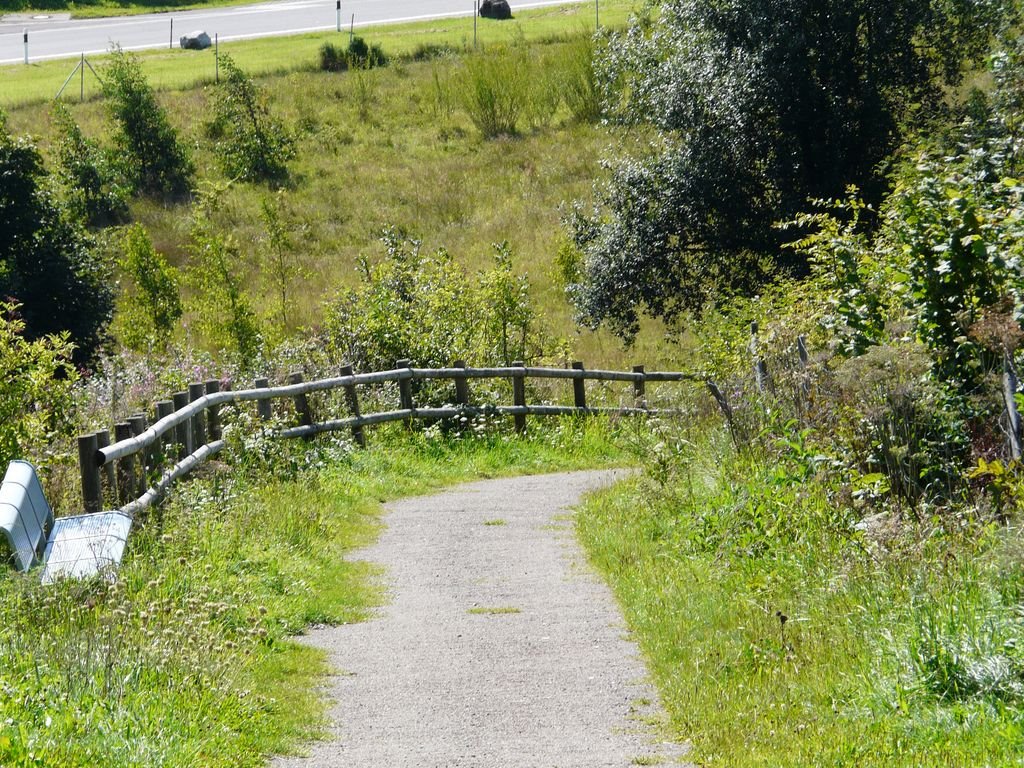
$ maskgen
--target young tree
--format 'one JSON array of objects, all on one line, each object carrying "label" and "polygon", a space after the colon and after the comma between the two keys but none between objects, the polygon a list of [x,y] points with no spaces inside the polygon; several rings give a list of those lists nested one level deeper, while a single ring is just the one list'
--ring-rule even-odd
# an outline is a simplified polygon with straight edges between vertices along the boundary
[{"label": "young tree", "polygon": [[124,274],[130,278],[130,287],[123,292],[116,332],[121,341],[131,348],[141,349],[150,344],[165,348],[183,313],[178,284],[177,272],[154,247],[145,229],[137,223],[124,231],[122,254],[119,265]]},{"label": "young tree", "polygon": [[193,163],[142,71],[138,58],[117,48],[112,55],[104,74],[102,86],[108,109],[118,126],[115,142],[120,151],[126,177],[131,179],[138,190],[147,195],[177,197],[189,194],[192,189]]},{"label": "young tree", "polygon": [[791,218],[805,207],[807,199],[840,197],[847,184],[856,184],[871,203],[881,199],[886,182],[878,167],[897,147],[906,129],[943,109],[943,85],[957,83],[964,61],[984,53],[994,31],[1011,15],[1009,0],[962,3],[926,0],[664,0],[656,20],[632,25],[627,33],[613,35],[597,62],[607,113],[626,123],[651,123],[664,134],[646,158],[621,160],[599,194],[599,209],[587,214],[578,208],[567,223],[582,259],[583,279],[571,289],[582,318],[594,325],[606,321],[626,337],[635,332],[641,310],[672,321],[685,311],[698,311],[722,292],[750,290],[775,269],[803,267],[778,254],[784,238],[772,225]]},{"label": "young tree", "polygon": [[213,103],[216,117],[208,127],[209,134],[219,137],[217,149],[226,173],[231,177],[246,181],[271,181],[283,179],[287,174],[287,162],[294,157],[295,150],[293,138],[280,122],[271,116],[266,92],[237,66],[229,56],[223,55],[219,61],[223,76],[222,83],[215,89]]},{"label": "young tree", "polygon": [[198,319],[201,327],[217,342],[226,344],[238,357],[239,364],[245,369],[252,370],[258,362],[263,350],[263,338],[255,311],[245,290],[238,266],[240,259],[236,241],[219,230],[213,220],[222,190],[215,189],[202,195],[194,210],[190,235],[189,251],[192,258],[188,276],[197,289]]}]

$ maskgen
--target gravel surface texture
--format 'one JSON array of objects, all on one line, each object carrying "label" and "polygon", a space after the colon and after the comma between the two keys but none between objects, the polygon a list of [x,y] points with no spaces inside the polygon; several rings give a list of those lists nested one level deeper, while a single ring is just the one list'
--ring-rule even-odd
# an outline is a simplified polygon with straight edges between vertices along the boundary
[{"label": "gravel surface texture", "polygon": [[576,540],[570,511],[586,492],[613,482],[620,473],[607,471],[523,477],[471,483],[437,495],[389,503],[380,541],[357,556],[382,566],[391,600],[378,617],[365,623],[313,630],[305,640],[329,651],[336,674],[330,679],[332,737],[311,746],[309,758],[277,759],[278,768],[382,767],[387,768],[623,768],[630,765],[675,764],[683,759],[685,746],[659,740],[655,725],[663,716],[635,645],[627,638],[622,615],[609,589],[592,573]]}]

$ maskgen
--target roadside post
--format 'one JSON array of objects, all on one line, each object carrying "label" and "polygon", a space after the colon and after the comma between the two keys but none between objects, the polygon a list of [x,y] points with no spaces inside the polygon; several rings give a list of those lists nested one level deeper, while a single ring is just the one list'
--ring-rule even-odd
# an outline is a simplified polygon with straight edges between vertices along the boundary
[{"label": "roadside post", "polygon": [[342,31],[342,17],[341,0],[337,0],[336,5],[336,28],[339,33]]},{"label": "roadside post", "polygon": [[24,49],[24,62],[26,65],[29,63],[28,42],[28,29],[26,28],[23,33]]}]

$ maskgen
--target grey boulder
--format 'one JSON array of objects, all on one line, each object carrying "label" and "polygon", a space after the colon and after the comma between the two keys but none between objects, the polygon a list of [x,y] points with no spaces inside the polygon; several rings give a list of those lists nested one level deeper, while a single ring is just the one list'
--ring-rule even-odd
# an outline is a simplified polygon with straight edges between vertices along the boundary
[{"label": "grey boulder", "polygon": [[208,48],[212,45],[211,37],[204,31],[199,31],[184,35],[179,39],[181,49],[202,50]]}]

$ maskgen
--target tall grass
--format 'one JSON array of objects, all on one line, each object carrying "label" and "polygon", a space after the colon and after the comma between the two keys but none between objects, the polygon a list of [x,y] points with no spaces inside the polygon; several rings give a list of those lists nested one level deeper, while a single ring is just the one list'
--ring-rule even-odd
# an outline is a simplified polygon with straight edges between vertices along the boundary
[{"label": "tall grass", "polygon": [[346,551],[369,542],[378,530],[378,501],[476,477],[622,463],[622,435],[605,421],[568,421],[532,427],[528,440],[511,435],[510,426],[467,432],[465,437],[408,435],[401,429],[373,432],[369,451],[354,451],[344,438],[289,443],[269,440],[256,429],[238,430],[245,418],[227,413],[230,467],[212,467],[205,479],[177,488],[170,503],[137,522],[124,563],[113,581],[64,582],[49,588],[39,587],[36,574],[0,573],[0,766],[177,768],[263,766],[270,754],[291,751],[324,728],[318,682],[327,671],[322,655],[290,640],[309,624],[359,621],[383,598],[369,565],[345,560]]},{"label": "tall grass", "polygon": [[645,476],[593,499],[578,517],[579,532],[593,561],[610,581],[648,658],[678,737],[692,740],[696,763],[736,766],[1015,766],[1024,747],[1024,673],[1019,650],[1024,634],[1018,611],[1024,577],[1019,556],[1024,542],[1019,526],[996,530],[981,519],[938,515],[923,523],[888,514],[861,523],[835,474],[813,471],[813,458],[767,456],[756,448],[738,454],[724,428],[695,420],[686,428],[665,431],[650,445]]},{"label": "tall grass", "polygon": [[508,48],[494,49],[482,54],[471,55],[465,59],[463,76],[459,93],[461,102],[471,121],[485,138],[493,138],[503,135],[512,135],[516,133],[521,114],[527,105],[529,96],[529,60],[521,45]]}]

